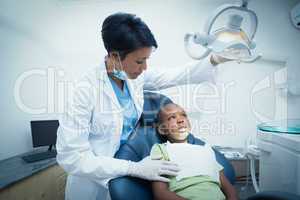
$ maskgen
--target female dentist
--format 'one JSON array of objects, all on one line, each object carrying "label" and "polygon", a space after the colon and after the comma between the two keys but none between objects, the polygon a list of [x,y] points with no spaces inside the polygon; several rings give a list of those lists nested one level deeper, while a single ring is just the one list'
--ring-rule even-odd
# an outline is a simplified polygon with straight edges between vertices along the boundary
[{"label": "female dentist", "polygon": [[104,21],[102,27],[102,38],[106,49],[108,53],[102,64],[83,77],[76,87],[72,102],[68,104],[68,108],[64,116],[60,119],[56,145],[57,151],[57,160],[59,164],[68,174],[65,194],[67,199],[76,200],[110,199],[107,184],[110,179],[122,176],[131,176],[149,180],[170,181],[162,175],[176,175],[180,168],[174,163],[157,160],[151,160],[148,156],[139,162],[132,162],[113,158],[121,143],[127,140],[141,115],[143,108],[143,90],[157,90],[189,83],[200,83],[204,81],[213,81],[215,64],[225,61],[214,55],[206,60],[166,71],[162,69],[157,70],[147,69],[147,60],[150,56],[154,48],[157,48],[156,40],[147,25],[139,18],[132,14],[124,13],[117,13],[107,17]]}]

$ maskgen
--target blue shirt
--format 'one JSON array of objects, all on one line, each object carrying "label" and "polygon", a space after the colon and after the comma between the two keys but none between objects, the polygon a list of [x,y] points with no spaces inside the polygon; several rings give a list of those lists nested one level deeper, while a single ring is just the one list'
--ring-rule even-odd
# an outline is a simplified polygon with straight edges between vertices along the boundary
[{"label": "blue shirt", "polygon": [[124,80],[123,90],[121,90],[115,82],[109,77],[110,80],[118,100],[120,104],[123,109],[123,125],[121,137],[121,144],[122,144],[127,141],[127,140],[129,136],[133,130],[138,120],[138,114],[132,98],[129,91],[126,80],[125,82]]}]

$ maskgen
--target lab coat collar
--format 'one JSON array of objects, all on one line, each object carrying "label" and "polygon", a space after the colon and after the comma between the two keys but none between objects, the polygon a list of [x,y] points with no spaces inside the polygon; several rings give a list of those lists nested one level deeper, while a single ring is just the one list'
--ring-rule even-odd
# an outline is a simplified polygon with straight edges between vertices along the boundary
[{"label": "lab coat collar", "polygon": [[96,68],[96,76],[97,78],[100,82],[100,87],[102,87],[103,92],[109,97],[111,98],[112,102],[116,107],[119,111],[121,108],[121,107],[116,95],[111,84],[106,70],[105,64],[104,60],[100,65],[100,66]]},{"label": "lab coat collar", "polygon": [[96,73],[96,77],[100,80],[105,81],[103,82],[109,81],[108,79],[107,70],[106,72],[105,62],[102,62],[98,68],[97,66]]},{"label": "lab coat collar", "polygon": [[[114,91],[108,76],[106,69],[105,62],[103,61],[97,69],[96,71],[96,75],[98,79],[102,82],[103,82],[103,89],[106,94],[110,97],[111,97],[113,103],[116,105],[118,109],[121,109],[121,107],[118,100],[116,95]],[[138,114],[139,117],[141,113],[143,108],[141,107],[144,105],[139,105],[139,103],[137,101],[137,95],[135,89],[133,85],[133,81],[129,79],[127,79],[126,82],[128,86],[129,91],[132,98],[135,106],[137,110]]]}]

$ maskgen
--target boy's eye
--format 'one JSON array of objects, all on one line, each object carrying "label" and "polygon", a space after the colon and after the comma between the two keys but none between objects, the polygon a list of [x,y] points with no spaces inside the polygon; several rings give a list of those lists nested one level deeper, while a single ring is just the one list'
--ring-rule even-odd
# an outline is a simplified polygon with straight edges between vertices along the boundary
[{"label": "boy's eye", "polygon": [[168,119],[168,120],[175,119],[175,116],[170,116]]},{"label": "boy's eye", "polygon": [[143,64],[144,61],[136,61],[137,64]]}]

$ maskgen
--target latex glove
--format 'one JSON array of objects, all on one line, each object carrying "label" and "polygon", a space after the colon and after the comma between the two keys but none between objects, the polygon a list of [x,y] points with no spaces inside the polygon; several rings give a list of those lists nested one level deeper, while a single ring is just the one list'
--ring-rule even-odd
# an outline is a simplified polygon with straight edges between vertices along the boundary
[{"label": "latex glove", "polygon": [[169,161],[159,160],[152,160],[149,155],[139,162],[131,162],[131,160],[129,164],[128,175],[131,176],[136,177],[148,180],[155,181],[169,182],[171,180],[161,175],[170,176],[177,176],[177,172],[181,171],[180,170],[179,168],[176,164]]}]

